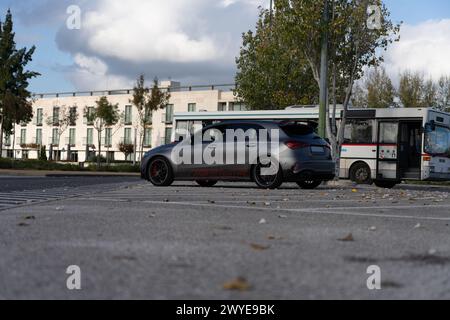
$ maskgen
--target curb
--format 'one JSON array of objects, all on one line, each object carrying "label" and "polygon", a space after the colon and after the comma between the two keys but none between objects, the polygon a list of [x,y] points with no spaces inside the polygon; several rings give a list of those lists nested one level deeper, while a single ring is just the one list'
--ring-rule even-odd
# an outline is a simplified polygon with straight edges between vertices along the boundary
[{"label": "curb", "polygon": [[48,177],[54,177],[52,178],[59,177],[107,177],[105,178],[112,177],[136,177],[140,177],[140,174],[136,173],[137,174],[132,173],[128,174],[127,173],[109,174],[106,173],[102,174],[103,173],[85,174],[81,173],[69,174],[60,173],[56,174],[53,174],[49,173],[51,174],[46,174],[43,176]]}]

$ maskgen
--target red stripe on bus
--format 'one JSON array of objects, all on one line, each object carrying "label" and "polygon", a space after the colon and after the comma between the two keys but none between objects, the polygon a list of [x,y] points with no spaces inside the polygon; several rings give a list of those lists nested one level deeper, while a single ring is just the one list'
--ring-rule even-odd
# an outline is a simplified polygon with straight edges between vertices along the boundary
[{"label": "red stripe on bus", "polygon": [[364,146],[371,147],[375,146],[375,147],[379,145],[380,146],[395,146],[396,148],[397,144],[344,144],[341,146],[345,147],[358,146]]}]

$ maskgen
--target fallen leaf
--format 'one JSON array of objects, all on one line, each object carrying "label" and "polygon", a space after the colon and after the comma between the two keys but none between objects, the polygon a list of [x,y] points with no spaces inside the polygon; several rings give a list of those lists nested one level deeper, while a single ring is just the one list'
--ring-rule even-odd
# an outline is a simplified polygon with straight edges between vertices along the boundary
[{"label": "fallen leaf", "polygon": [[349,233],[347,236],[341,239],[337,239],[340,241],[347,242],[352,242],[354,241],[354,237],[353,237],[352,233]]},{"label": "fallen leaf", "polygon": [[375,231],[378,229],[374,226],[371,227],[367,230],[371,231]]},{"label": "fallen leaf", "polygon": [[257,244],[252,243],[251,245],[250,243],[251,248],[257,251],[262,251],[267,250],[271,247],[269,246],[265,246]]},{"label": "fallen leaf", "polygon": [[235,279],[224,284],[223,287],[225,290],[240,291],[248,291],[250,288],[250,286],[246,279],[242,277],[239,277]]},{"label": "fallen leaf", "polygon": [[353,194],[354,193],[357,193],[359,191],[356,189],[352,189]]},{"label": "fallen leaf", "polygon": [[284,219],[288,218],[288,216],[284,215],[279,215],[279,218]]},{"label": "fallen leaf", "polygon": [[19,223],[18,226],[21,227],[25,227],[29,226],[29,224],[25,223]]},{"label": "fallen leaf", "polygon": [[422,228],[422,226],[419,222],[418,224],[414,226],[414,229],[418,229]]},{"label": "fallen leaf", "polygon": [[259,224],[265,224],[268,222],[264,219],[261,219],[259,222]]},{"label": "fallen leaf", "polygon": [[211,204],[215,204],[216,202],[212,200],[208,200],[209,203]]},{"label": "fallen leaf", "polygon": [[25,217],[25,220],[34,220],[37,218],[34,216],[29,216]]},{"label": "fallen leaf", "polygon": [[267,206],[271,206],[271,203],[269,202],[265,202],[264,205]]}]

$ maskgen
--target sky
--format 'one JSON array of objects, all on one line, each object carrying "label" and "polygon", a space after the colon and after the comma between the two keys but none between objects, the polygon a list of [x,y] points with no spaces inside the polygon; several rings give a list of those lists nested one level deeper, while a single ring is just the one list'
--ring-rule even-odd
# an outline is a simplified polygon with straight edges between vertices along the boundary
[{"label": "sky", "polygon": [[[144,73],[148,79],[157,77],[163,80],[172,79],[185,85],[202,84],[233,84],[236,70],[235,58],[239,53],[242,32],[253,29],[257,19],[259,6],[268,6],[269,0],[70,0],[0,0],[0,21],[8,8],[12,9],[15,24],[16,40],[19,47],[36,45],[37,50],[29,69],[40,72],[41,76],[31,82],[31,90],[36,93],[44,93],[86,90],[107,90],[131,88],[138,74]],[[403,21],[400,42],[390,47],[385,55],[385,67],[393,79],[398,79],[399,72],[407,70],[423,72],[426,76],[436,79],[443,75],[450,75],[450,0],[384,0],[394,22]],[[80,7],[80,29],[69,29],[66,22],[71,16],[66,10],[73,5]]]}]

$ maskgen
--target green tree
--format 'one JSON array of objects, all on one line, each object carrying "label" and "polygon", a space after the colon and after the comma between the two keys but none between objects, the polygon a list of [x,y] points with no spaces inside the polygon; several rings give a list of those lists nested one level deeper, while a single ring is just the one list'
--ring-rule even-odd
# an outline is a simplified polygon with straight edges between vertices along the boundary
[{"label": "green tree", "polygon": [[[305,60],[316,83],[316,94],[321,85],[320,72],[322,41],[323,34],[328,34],[330,51],[329,64],[329,71],[330,82],[329,95],[333,103],[332,121],[328,121],[330,117],[330,107],[327,105],[327,133],[333,148],[333,154],[337,161],[337,167],[339,167],[339,157],[341,145],[343,141],[346,113],[352,94],[355,81],[363,77],[363,71],[366,66],[378,66],[383,60],[381,53],[393,42],[397,40],[396,35],[399,31],[401,25],[395,25],[390,19],[388,10],[380,0],[371,1],[367,0],[336,0],[330,1],[331,5],[329,23],[323,23],[322,14],[324,10],[324,0],[277,0],[275,4],[275,12],[273,18],[273,36],[284,46],[272,59],[276,64],[283,60],[280,56],[280,52],[290,52],[289,59],[304,66]],[[253,77],[255,91],[261,91],[261,83],[264,75],[277,74],[271,68],[267,68],[267,64],[255,65],[265,71],[255,75],[262,74],[261,79],[256,76]],[[368,5],[378,5],[380,16],[379,26],[369,28],[369,23],[372,16]],[[337,103],[342,103],[344,107],[342,126],[337,131],[336,120],[334,116]],[[265,42],[256,42],[254,48],[249,46],[250,55],[256,56],[256,52],[265,46]],[[289,88],[299,86],[299,82],[286,84]],[[263,28],[266,24],[260,22],[258,27]],[[244,35],[244,49],[246,44]],[[298,68],[298,64],[293,67]]]},{"label": "green tree", "polygon": [[96,106],[93,110],[87,107],[84,110],[84,116],[88,123],[92,123],[94,128],[98,134],[98,147],[97,164],[97,168],[100,168],[101,162],[101,146],[102,134],[105,129],[114,126],[119,122],[121,117],[119,112],[119,108],[118,104],[113,105],[108,101],[107,97],[103,96],[96,102]]},{"label": "green tree", "polygon": [[437,107],[438,103],[438,98],[437,94],[438,92],[436,86],[432,80],[426,80],[423,74],[419,72],[415,72],[405,71],[400,76],[400,83],[398,93],[399,98],[403,107],[410,108]]},{"label": "green tree", "polygon": [[9,135],[12,134],[15,124],[31,121],[33,114],[32,109],[31,94],[28,90],[29,80],[40,75],[36,72],[26,70],[26,66],[32,59],[35,49],[34,45],[29,51],[27,48],[17,49],[14,38],[12,14],[8,9],[4,22],[0,22],[0,124],[1,128],[0,133],[0,155],[1,157],[3,146],[3,134]]},{"label": "green tree", "polygon": [[376,67],[367,73],[367,77],[362,81],[362,85],[356,85],[354,90],[352,102],[356,107],[379,108],[387,108],[395,106],[396,91],[391,80],[383,67]]},{"label": "green tree", "polygon": [[145,75],[140,75],[133,90],[133,97],[130,101],[136,108],[138,115],[137,129],[140,137],[140,155],[143,156],[143,152],[145,135],[145,129],[149,128],[152,124],[152,116],[153,112],[166,107],[171,96],[170,93],[159,88],[159,82],[156,77],[153,81],[153,85],[151,89],[145,86]]},{"label": "green tree", "polygon": [[282,109],[290,105],[316,104],[318,96],[317,87],[313,77],[309,71],[307,62],[298,48],[292,47],[282,41],[279,20],[272,19],[270,10],[261,9],[255,32],[249,31],[243,34],[243,43],[240,51],[240,55],[236,60],[238,70],[236,77],[236,89],[235,94],[246,103],[247,107],[252,110],[271,109]]}]

